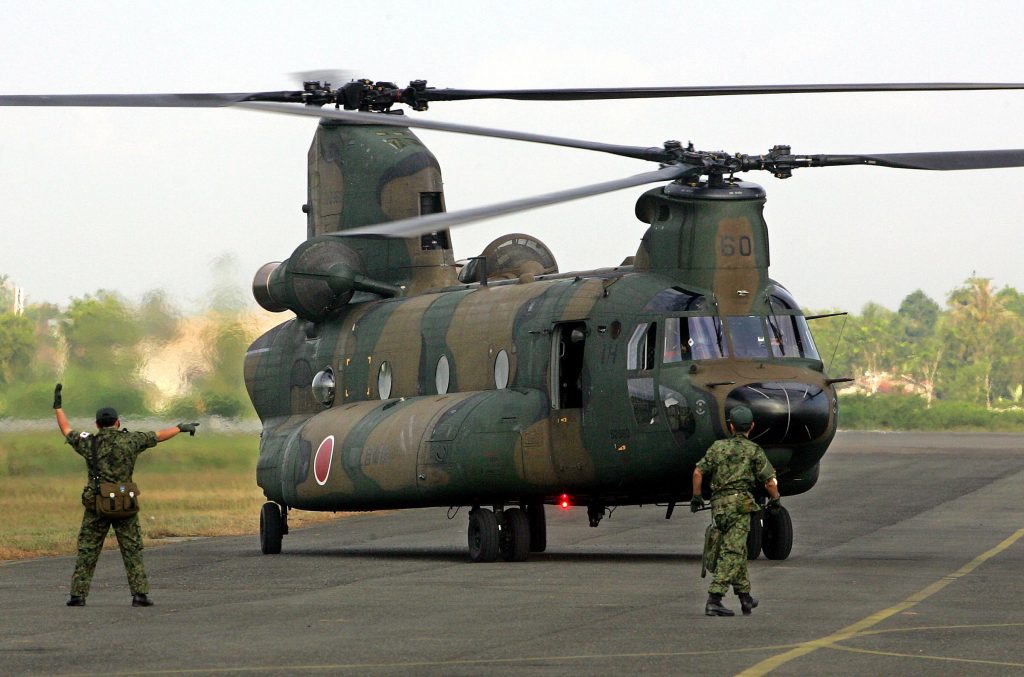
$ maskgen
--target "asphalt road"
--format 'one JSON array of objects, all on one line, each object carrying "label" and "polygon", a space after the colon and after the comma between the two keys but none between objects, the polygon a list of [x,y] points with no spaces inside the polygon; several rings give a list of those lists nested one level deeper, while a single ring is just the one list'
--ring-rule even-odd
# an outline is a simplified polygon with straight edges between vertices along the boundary
[{"label": "asphalt road", "polygon": [[466,511],[449,520],[442,509],[360,515],[286,535],[281,556],[261,556],[256,537],[203,539],[148,549],[145,555],[157,607],[133,609],[117,551],[102,555],[87,608],[64,607],[73,558],[48,558],[0,565],[0,674],[377,674],[478,675],[764,674],[999,675],[1024,671],[1024,436],[842,433],[824,460],[819,484],[811,493],[783,500],[793,516],[796,543],[788,561],[752,561],[751,578],[761,605],[750,617],[710,618],[702,615],[707,581],[699,578],[700,539],[708,517],[681,509],[668,522],[659,506],[621,508],[594,530],[587,526],[585,509],[548,509],[548,550],[523,563],[469,564],[466,558]]}]

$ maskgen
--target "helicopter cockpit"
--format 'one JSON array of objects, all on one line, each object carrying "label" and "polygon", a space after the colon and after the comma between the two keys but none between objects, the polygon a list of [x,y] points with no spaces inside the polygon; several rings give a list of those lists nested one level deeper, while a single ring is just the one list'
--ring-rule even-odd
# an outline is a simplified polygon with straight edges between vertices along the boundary
[{"label": "helicopter cockpit", "polygon": [[775,285],[767,290],[764,297],[769,312],[761,314],[718,316],[714,307],[703,294],[674,288],[660,292],[644,310],[676,313],[683,312],[700,314],[665,317],[663,364],[669,365],[690,361],[730,358],[747,359],[783,359],[794,358],[821,362],[805,318],[791,295],[783,287]]}]

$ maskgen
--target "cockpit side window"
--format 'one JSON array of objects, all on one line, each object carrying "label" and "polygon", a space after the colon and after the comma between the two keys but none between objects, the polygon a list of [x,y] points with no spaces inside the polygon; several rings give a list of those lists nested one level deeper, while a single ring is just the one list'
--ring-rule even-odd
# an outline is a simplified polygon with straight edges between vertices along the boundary
[{"label": "cockpit side window", "polygon": [[820,359],[805,319],[800,313],[796,302],[786,290],[777,287],[766,297],[771,314],[766,317],[771,334],[771,352],[774,357]]},{"label": "cockpit side window", "polygon": [[812,338],[805,318],[801,315],[778,315],[768,318],[772,329],[775,334],[771,343],[772,354],[776,357],[795,357],[813,359],[820,359]]},{"label": "cockpit side window", "polygon": [[663,357],[663,363],[667,364],[679,362],[689,358],[689,337],[688,324],[675,317],[665,319],[665,329]]},{"label": "cockpit side window", "polygon": [[656,355],[656,323],[639,323],[635,329],[628,344],[627,355],[627,369],[644,371],[653,369]]}]

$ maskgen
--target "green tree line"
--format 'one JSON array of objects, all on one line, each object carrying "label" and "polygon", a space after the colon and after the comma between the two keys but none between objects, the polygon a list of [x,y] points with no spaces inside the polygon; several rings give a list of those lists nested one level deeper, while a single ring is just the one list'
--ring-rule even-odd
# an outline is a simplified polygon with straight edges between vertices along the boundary
[{"label": "green tree line", "polygon": [[942,306],[918,289],[904,298],[895,312],[874,303],[866,304],[859,314],[811,320],[811,328],[830,376],[855,378],[855,382],[841,391],[848,416],[840,418],[840,425],[856,422],[856,418],[883,419],[883,427],[933,427],[940,422],[956,420],[959,427],[1004,428],[1000,420],[1024,422],[1020,414],[1024,390],[1024,295],[1011,287],[995,288],[988,278],[971,277],[948,294]]},{"label": "green tree line", "polygon": [[72,416],[91,416],[99,403],[114,404],[121,414],[182,416],[217,415],[236,418],[253,415],[243,383],[242,360],[247,346],[256,337],[246,318],[240,296],[226,292],[215,293],[202,315],[201,363],[187,371],[183,392],[168,400],[144,375],[146,361],[163,346],[179,337],[184,316],[163,291],[152,291],[135,304],[113,291],[102,290],[71,300],[65,309],[46,303],[28,305],[21,316],[7,310],[0,312],[0,418],[38,418],[49,414],[55,381],[65,383],[65,407]]}]

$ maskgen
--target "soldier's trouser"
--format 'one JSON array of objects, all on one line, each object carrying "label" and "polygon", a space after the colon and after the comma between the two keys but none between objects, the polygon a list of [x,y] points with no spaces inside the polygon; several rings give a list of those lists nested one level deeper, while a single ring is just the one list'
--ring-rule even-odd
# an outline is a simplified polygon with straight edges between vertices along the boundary
[{"label": "soldier's trouser", "polygon": [[720,554],[712,583],[709,587],[709,594],[726,594],[731,584],[736,593],[749,593],[751,589],[747,566],[747,538],[750,527],[750,519],[749,514],[730,511],[723,511],[714,515],[715,522],[722,534]]},{"label": "soldier's trouser", "polygon": [[138,514],[126,519],[112,520],[101,517],[93,510],[85,509],[77,543],[78,555],[71,583],[71,595],[84,597],[88,595],[95,567],[109,529],[113,526],[125,568],[130,588],[133,594],[148,594],[149,588],[142,557],[143,544]]}]

